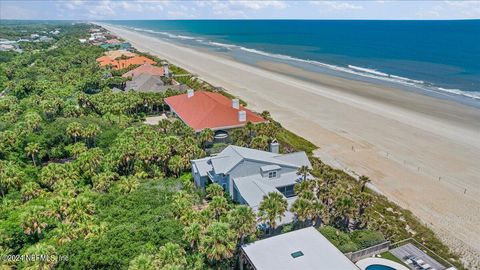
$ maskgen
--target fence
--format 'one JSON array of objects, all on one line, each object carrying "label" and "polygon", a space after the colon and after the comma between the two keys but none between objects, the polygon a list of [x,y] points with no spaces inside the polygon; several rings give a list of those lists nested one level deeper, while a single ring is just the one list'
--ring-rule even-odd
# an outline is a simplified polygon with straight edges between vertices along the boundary
[{"label": "fence", "polygon": [[385,252],[389,250],[390,242],[391,241],[387,241],[380,244],[360,250],[358,251],[346,253],[345,256],[349,258],[351,261],[356,262],[364,258],[370,257],[373,255],[379,254]]}]

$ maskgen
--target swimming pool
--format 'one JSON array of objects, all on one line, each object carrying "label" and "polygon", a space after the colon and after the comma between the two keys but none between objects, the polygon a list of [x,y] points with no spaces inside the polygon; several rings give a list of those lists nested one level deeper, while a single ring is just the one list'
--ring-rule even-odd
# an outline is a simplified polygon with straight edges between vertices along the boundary
[{"label": "swimming pool", "polygon": [[382,258],[373,257],[371,258],[366,258],[356,262],[356,265],[362,270],[409,270],[408,268],[396,262]]},{"label": "swimming pool", "polygon": [[370,265],[366,267],[366,270],[394,270],[396,269],[388,266],[383,265],[379,265],[375,264],[376,265]]}]

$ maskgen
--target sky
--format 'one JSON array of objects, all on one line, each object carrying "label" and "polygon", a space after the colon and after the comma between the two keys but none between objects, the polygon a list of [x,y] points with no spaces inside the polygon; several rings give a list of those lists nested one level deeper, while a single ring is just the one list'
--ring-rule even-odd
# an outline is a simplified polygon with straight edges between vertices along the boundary
[{"label": "sky", "polygon": [[65,20],[109,20],[116,19],[120,20],[163,19],[397,19],[401,20],[410,19],[480,19],[480,1],[463,1],[459,0],[443,1],[386,0],[356,1],[289,1],[221,0],[197,1],[183,0],[179,1],[159,0],[52,0],[48,1],[40,0],[0,0],[0,19],[41,19],[50,20],[54,19]]}]

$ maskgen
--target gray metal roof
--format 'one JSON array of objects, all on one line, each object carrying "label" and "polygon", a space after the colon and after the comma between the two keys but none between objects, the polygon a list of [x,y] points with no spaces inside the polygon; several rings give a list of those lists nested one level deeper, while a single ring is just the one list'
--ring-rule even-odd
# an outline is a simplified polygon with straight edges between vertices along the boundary
[{"label": "gray metal roof", "polygon": [[277,165],[267,165],[263,166],[260,168],[262,172],[266,172],[270,171],[277,170],[281,169],[281,167]]},{"label": "gray metal roof", "polygon": [[304,151],[285,155],[264,151],[248,148],[231,145],[227,147],[215,157],[211,159],[214,170],[217,174],[221,173],[226,174],[236,166],[240,162],[245,159],[250,160],[260,161],[274,165],[273,164],[290,167],[297,168],[303,165],[311,166],[307,156]]},{"label": "gray metal roof", "polygon": [[[310,270],[358,270],[359,268],[353,263],[312,226],[307,228],[298,230],[243,245],[242,249],[244,253],[257,270],[291,270],[295,269]],[[300,251],[303,255],[295,258],[291,254]]]},{"label": "gray metal roof", "polygon": [[256,210],[263,199],[268,193],[274,192],[281,193],[273,186],[265,184],[260,181],[256,181],[249,177],[242,177],[244,178],[232,179],[239,192],[248,205]]},{"label": "gray metal roof", "polygon": [[152,75],[148,74],[140,74],[140,75],[133,77],[131,81],[127,81],[126,84],[126,90],[132,90],[150,92],[158,92],[165,91],[167,88],[161,78],[161,76]]},{"label": "gray metal roof", "polygon": [[207,176],[207,172],[212,170],[212,167],[210,163],[209,165],[209,158],[201,158],[203,159],[192,160],[192,163],[194,167],[201,177]]}]

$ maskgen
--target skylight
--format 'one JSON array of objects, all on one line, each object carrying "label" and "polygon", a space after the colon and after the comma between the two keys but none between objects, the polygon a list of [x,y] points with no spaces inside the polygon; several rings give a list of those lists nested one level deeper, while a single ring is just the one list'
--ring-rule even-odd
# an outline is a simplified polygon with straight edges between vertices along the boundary
[{"label": "skylight", "polygon": [[304,255],[302,251],[298,251],[291,253],[291,255],[293,258],[297,258],[302,256]]}]

